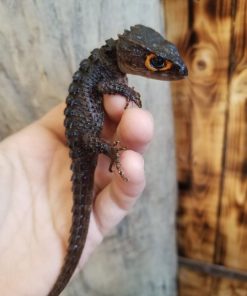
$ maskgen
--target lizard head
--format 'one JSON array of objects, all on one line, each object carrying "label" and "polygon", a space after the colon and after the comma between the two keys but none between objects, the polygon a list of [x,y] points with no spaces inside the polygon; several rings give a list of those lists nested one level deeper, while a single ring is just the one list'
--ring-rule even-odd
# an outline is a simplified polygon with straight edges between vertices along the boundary
[{"label": "lizard head", "polygon": [[121,36],[120,34],[117,44],[117,59],[120,70],[124,73],[144,76],[150,78],[161,80],[176,80],[181,79],[188,75],[187,69],[177,50],[176,46],[162,37],[159,33],[148,27],[141,25],[136,25],[130,28],[130,32],[126,30]]}]

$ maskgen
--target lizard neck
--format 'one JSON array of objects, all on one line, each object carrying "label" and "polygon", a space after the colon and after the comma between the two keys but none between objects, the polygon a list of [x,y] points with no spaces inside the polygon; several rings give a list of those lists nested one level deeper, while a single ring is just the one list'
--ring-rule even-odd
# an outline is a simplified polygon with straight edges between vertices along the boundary
[{"label": "lizard neck", "polygon": [[111,73],[115,74],[116,77],[121,77],[124,75],[125,77],[126,72],[124,71],[119,67],[117,49],[118,40],[110,39],[108,40],[106,40],[106,44],[101,47],[98,52],[98,58],[103,66],[105,67],[106,72],[110,71]]}]

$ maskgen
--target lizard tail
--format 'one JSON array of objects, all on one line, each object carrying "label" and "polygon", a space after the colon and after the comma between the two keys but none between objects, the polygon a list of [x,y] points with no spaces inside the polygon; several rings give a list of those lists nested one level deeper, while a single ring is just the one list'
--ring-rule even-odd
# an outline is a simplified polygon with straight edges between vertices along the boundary
[{"label": "lizard tail", "polygon": [[[72,178],[73,203],[72,214],[72,225],[70,231],[70,235],[67,252],[62,269],[52,289],[47,296],[58,296],[63,290],[68,283],[73,274],[80,259],[85,243],[87,236],[89,224],[92,205],[92,201],[93,195],[92,191],[93,189],[94,169],[92,169],[93,163],[96,167],[96,161],[95,156],[89,157],[82,157],[75,159],[73,159],[71,167],[72,173],[73,171]],[[90,170],[86,169],[90,167]]]}]

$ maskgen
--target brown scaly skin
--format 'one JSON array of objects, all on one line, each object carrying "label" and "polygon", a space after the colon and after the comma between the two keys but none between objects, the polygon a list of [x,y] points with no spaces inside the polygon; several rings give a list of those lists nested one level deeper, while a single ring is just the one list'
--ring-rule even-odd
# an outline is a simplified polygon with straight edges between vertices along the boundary
[{"label": "brown scaly skin", "polygon": [[[82,61],[78,70],[73,76],[73,80],[69,88],[69,94],[66,99],[65,120],[66,136],[72,162],[71,169],[73,173],[72,178],[73,203],[72,216],[72,223],[68,249],[64,264],[58,278],[48,296],[58,296],[67,285],[77,265],[84,247],[87,235],[93,198],[92,190],[98,155],[102,153],[108,156],[111,160],[110,171],[114,164],[123,179],[127,180],[121,169],[119,161],[119,152],[125,149],[120,146],[118,142],[112,144],[106,142],[100,138],[101,131],[104,121],[104,112],[102,98],[104,94],[119,94],[126,97],[126,108],[129,102],[134,102],[137,106],[141,107],[140,95],[127,85],[126,73],[134,74],[161,80],[175,80],[180,79],[187,75],[187,69],[179,55],[175,46],[166,40],[159,34],[150,28],[141,25],[137,25],[120,35],[118,40],[108,39],[105,45],[98,49],[93,50],[89,58]],[[156,58],[149,63],[147,56]]]}]

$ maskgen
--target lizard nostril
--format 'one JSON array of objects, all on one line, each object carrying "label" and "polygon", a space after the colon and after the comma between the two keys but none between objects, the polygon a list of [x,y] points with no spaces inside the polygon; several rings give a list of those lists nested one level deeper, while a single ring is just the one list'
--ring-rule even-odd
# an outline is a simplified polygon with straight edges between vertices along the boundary
[{"label": "lizard nostril", "polygon": [[180,74],[184,76],[187,76],[188,74],[188,70],[186,66],[185,65],[181,66],[181,67],[179,71],[179,75]]}]

